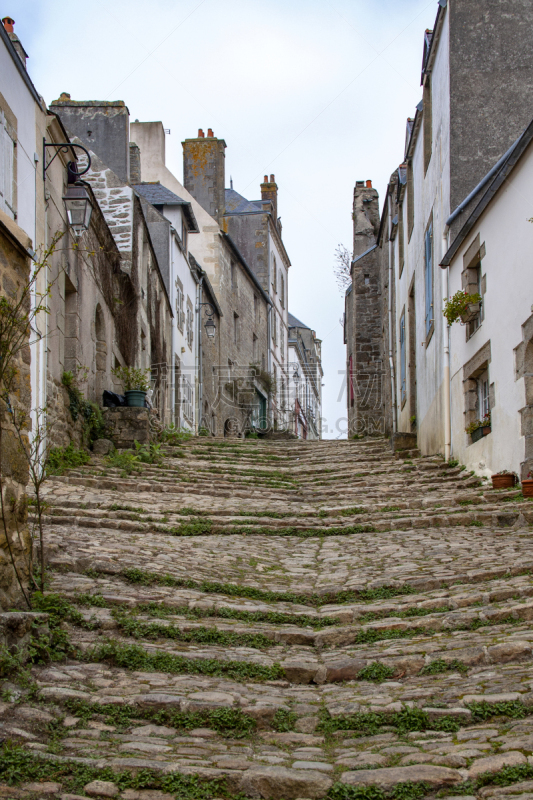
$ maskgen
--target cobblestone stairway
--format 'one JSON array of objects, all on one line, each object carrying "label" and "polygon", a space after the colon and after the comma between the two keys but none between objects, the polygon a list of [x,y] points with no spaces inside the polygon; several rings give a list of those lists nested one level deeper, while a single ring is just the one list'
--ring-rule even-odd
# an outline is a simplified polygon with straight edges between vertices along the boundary
[{"label": "cobblestone stairway", "polygon": [[439,458],[420,458],[416,451],[393,455],[385,442],[232,442],[198,438],[176,448],[167,448],[162,465],[146,464],[127,477],[101,459],[45,483],[49,604],[75,649],[66,660],[31,668],[32,682],[4,682],[0,736],[23,747],[13,749],[24,768],[9,773],[16,786],[0,785],[0,797],[120,797],[126,800],[245,797],[415,800],[424,796],[533,797],[533,522],[533,506],[516,490],[494,492],[486,483]]}]

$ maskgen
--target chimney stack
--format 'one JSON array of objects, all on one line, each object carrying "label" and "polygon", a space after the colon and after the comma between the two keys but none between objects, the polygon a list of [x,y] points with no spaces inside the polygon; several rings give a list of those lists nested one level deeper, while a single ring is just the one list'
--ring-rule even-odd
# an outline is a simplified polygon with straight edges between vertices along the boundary
[{"label": "chimney stack", "polygon": [[26,60],[28,56],[23,47],[18,37],[14,32],[14,28],[15,20],[7,16],[2,19],[2,23],[25,69],[26,67]]},{"label": "chimney stack", "polygon": [[380,223],[378,191],[372,187],[372,180],[365,181],[356,181],[353,204],[354,237],[353,252],[354,258],[360,255],[375,243]]},{"label": "chimney stack", "polygon": [[209,127],[206,138],[201,128],[198,132],[198,139],[187,139],[183,142],[184,178],[183,183],[185,187],[207,212],[221,224],[225,209],[225,152],[226,144],[224,140],[214,137],[213,130]]},{"label": "chimney stack", "polygon": [[272,205],[272,213],[275,225],[278,227],[277,197],[278,189],[275,179],[275,175],[271,173],[269,182],[267,174],[264,177],[264,181],[261,185],[261,197],[263,201],[269,200]]}]

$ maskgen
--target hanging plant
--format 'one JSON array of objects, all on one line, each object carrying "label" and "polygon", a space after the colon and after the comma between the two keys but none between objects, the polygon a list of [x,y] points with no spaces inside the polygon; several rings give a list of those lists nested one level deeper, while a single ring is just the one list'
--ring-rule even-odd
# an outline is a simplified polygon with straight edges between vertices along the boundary
[{"label": "hanging plant", "polygon": [[443,314],[450,326],[455,322],[461,320],[462,317],[468,314],[470,306],[480,303],[482,299],[479,293],[470,294],[461,290],[456,292],[453,296],[446,300],[444,305]]}]

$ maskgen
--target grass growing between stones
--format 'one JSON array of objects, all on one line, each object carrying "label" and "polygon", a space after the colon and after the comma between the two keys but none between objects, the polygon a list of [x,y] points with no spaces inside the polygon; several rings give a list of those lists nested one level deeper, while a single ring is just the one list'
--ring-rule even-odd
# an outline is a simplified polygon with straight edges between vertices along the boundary
[{"label": "grass growing between stones", "polygon": [[420,671],[419,675],[430,675],[439,674],[448,671],[458,671],[464,673],[468,672],[468,666],[461,661],[454,658],[452,661],[446,661],[443,659],[436,659],[428,664]]},{"label": "grass growing between stones", "polygon": [[105,608],[114,608],[133,615],[140,613],[149,615],[158,618],[165,618],[171,615],[181,615],[189,619],[218,618],[239,620],[249,622],[277,624],[288,624],[319,629],[339,624],[339,620],[329,617],[317,617],[279,612],[246,611],[224,607],[216,609],[188,608],[187,606],[173,607],[154,602],[141,603],[131,610],[127,605],[109,605],[102,595],[79,594],[76,598],[76,602],[83,605]]},{"label": "grass growing between stones", "polygon": [[182,642],[219,645],[235,647],[248,647],[258,649],[271,647],[274,643],[272,639],[260,633],[236,633],[229,631],[221,631],[214,627],[202,627],[184,632],[180,627],[173,624],[165,625],[141,621],[131,616],[116,611],[113,615],[119,629],[126,635],[138,639],[156,639],[165,638]]},{"label": "grass growing between stones", "polygon": [[86,659],[91,662],[104,662],[127,669],[151,672],[155,671],[176,674],[197,674],[217,677],[224,676],[239,680],[277,680],[284,677],[284,672],[281,666],[276,663],[270,666],[237,661],[220,661],[216,659],[198,658],[187,658],[171,653],[154,651],[150,651],[136,644],[125,644],[114,641],[107,641],[92,648],[86,652]]},{"label": "grass growing between stones", "polygon": [[450,715],[431,721],[427,712],[421,709],[405,707],[399,712],[359,712],[354,714],[342,715],[332,718],[327,712],[323,712],[317,730],[327,735],[337,731],[346,730],[353,732],[357,736],[370,736],[378,734],[383,726],[393,726],[400,735],[409,732],[431,730],[449,732],[457,732],[460,728],[460,723]]},{"label": "grass growing between stones", "polygon": [[[132,584],[152,585],[156,584],[175,587],[195,589],[206,593],[223,594],[230,596],[237,596],[269,601],[291,602],[313,606],[320,606],[330,603],[338,604],[361,601],[366,602],[371,602],[382,599],[388,599],[400,595],[415,594],[419,591],[407,584],[396,586],[384,586],[373,589],[366,589],[361,591],[345,590],[336,593],[314,594],[306,594],[291,592],[282,592],[270,591],[242,585],[209,581],[199,581],[154,573],[136,568],[127,568],[120,574]],[[99,572],[89,570],[86,574],[96,578],[100,576]]]},{"label": "grass growing between stones", "polygon": [[80,792],[86,784],[95,780],[109,781],[115,783],[122,792],[128,789],[156,789],[172,793],[184,800],[209,800],[214,797],[229,798],[236,798],[235,793],[228,790],[225,779],[200,782],[198,776],[184,776],[177,773],[162,775],[152,770],[144,769],[136,773],[126,771],[116,772],[110,768],[99,769],[88,765],[66,760],[58,761],[41,759],[35,751],[26,751],[22,747],[5,744],[0,751],[0,781],[11,786],[30,781],[35,782],[53,781],[61,783],[63,790],[74,793]]},{"label": "grass growing between stones", "polygon": [[380,683],[387,679],[392,678],[395,673],[394,669],[384,664],[377,662],[373,662],[365,667],[358,673],[357,678],[359,680],[376,682]]},{"label": "grass growing between stones", "polygon": [[191,730],[197,728],[208,728],[214,730],[221,735],[233,738],[242,738],[250,735],[255,732],[257,725],[255,720],[238,708],[222,708],[210,709],[194,712],[181,712],[174,709],[163,710],[149,709],[142,709],[133,705],[91,704],[84,700],[68,699],[65,703],[65,707],[73,714],[80,717],[84,725],[94,717],[105,717],[106,724],[116,726],[122,731],[132,726],[132,720],[142,719],[154,724],[169,726],[178,730]]},{"label": "grass growing between stones", "polygon": [[327,795],[328,800],[418,800],[423,797],[427,792],[429,787],[425,784],[420,782],[407,782],[398,784],[389,792],[385,792],[380,786],[352,786],[345,784],[337,783],[332,786]]}]

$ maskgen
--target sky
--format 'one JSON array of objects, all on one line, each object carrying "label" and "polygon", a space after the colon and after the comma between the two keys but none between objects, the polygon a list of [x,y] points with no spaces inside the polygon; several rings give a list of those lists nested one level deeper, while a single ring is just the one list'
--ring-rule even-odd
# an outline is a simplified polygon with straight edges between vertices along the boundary
[{"label": "sky", "polygon": [[226,140],[226,187],[232,176],[234,189],[249,199],[259,199],[262,175],[274,173],[278,187],[278,212],[282,221],[284,242],[291,261],[288,290],[290,312],[315,331],[322,341],[324,438],[344,437],[346,429],[345,349],[341,324],[344,302],[333,275],[334,251],[340,242],[351,250],[352,232],[351,208],[355,181],[371,179],[383,198],[388,179],[403,158],[407,116],[413,116],[421,95],[420,76],[424,30],[433,27],[438,0],[149,0],[97,0],[73,6],[64,0],[2,0],[2,16],[14,16],[15,30],[29,56],[27,65],[34,84],[48,104],[65,91],[75,100],[125,100],[132,121],[161,121],[170,132],[166,141],[167,166],[182,180],[182,140],[196,136],[198,128],[213,128],[215,136]]}]

